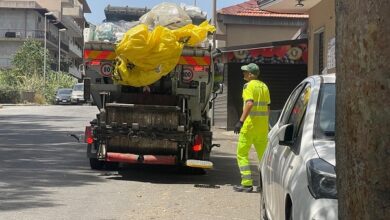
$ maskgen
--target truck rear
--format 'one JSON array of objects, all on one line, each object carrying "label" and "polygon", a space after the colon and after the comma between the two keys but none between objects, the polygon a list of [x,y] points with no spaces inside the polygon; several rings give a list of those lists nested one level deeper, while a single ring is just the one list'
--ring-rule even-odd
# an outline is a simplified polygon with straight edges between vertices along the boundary
[{"label": "truck rear", "polygon": [[215,82],[215,72],[209,47],[192,47],[184,48],[176,67],[169,73],[153,84],[142,87],[133,87],[114,83],[112,76],[115,54],[114,49],[115,45],[111,43],[99,42],[87,42],[85,46],[85,59],[84,96],[87,101],[91,95],[99,111],[97,115],[86,128],[85,139],[88,145],[87,154],[92,169],[112,168],[117,166],[119,162],[130,163],[176,165],[202,170],[212,168],[213,164],[210,160],[210,153],[213,147],[218,146],[212,143],[211,121],[209,115],[212,104],[212,99],[216,97],[215,93],[219,87],[219,83]]}]

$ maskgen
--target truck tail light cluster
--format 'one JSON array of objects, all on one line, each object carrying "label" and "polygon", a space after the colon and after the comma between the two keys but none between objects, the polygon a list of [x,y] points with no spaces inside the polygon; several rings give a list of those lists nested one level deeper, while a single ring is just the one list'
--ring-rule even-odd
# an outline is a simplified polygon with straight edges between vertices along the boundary
[{"label": "truck tail light cluster", "polygon": [[192,148],[194,152],[198,152],[202,150],[203,139],[201,135],[196,135],[195,137],[194,144]]},{"label": "truck tail light cluster", "polygon": [[85,142],[89,144],[92,144],[94,141],[92,133],[92,129],[91,126],[86,126],[85,131]]}]

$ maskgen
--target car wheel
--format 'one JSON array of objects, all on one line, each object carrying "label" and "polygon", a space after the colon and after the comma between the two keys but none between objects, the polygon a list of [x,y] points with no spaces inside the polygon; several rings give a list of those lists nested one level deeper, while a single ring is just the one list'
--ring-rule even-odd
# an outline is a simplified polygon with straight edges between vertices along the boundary
[{"label": "car wheel", "polygon": [[261,196],[260,203],[260,214],[261,218],[260,219],[264,220],[268,220],[268,218],[265,208],[265,202],[263,190],[261,179],[261,176],[260,178],[259,187],[259,191]]},{"label": "car wheel", "polygon": [[293,208],[290,198],[287,202],[286,207],[285,214],[286,212],[286,218],[284,219],[289,220],[293,220],[293,214],[292,212]]}]

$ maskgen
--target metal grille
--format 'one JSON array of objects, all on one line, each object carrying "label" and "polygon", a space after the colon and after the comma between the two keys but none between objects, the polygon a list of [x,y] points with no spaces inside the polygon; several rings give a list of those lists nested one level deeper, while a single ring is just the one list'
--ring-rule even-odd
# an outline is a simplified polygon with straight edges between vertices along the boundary
[{"label": "metal grille", "polygon": [[155,128],[160,129],[177,130],[179,123],[179,119],[180,115],[179,108],[175,106],[151,106],[145,105],[123,104],[115,104],[111,103],[106,105],[107,117],[106,123],[108,124],[115,123],[119,125],[125,123],[129,125],[133,123],[138,123],[140,128],[146,127],[149,129]]}]

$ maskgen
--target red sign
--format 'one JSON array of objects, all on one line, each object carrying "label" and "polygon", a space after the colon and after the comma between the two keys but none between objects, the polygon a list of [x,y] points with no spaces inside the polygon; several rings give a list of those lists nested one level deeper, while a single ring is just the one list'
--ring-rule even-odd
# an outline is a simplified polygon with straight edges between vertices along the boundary
[{"label": "red sign", "polygon": [[101,69],[101,75],[105,77],[111,77],[111,75],[112,77],[113,67],[111,63],[102,63],[101,66],[100,71]]}]

